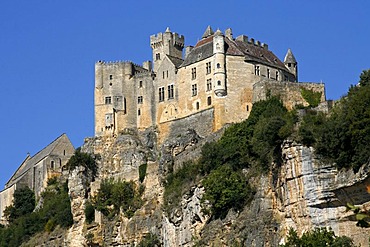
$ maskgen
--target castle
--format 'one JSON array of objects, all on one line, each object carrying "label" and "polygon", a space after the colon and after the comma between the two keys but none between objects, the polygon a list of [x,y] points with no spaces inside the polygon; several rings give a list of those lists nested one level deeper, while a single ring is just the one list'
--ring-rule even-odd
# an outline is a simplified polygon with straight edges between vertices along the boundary
[{"label": "castle", "polygon": [[[95,64],[95,137],[121,134],[128,129],[142,130],[153,128],[157,131],[159,144],[167,138],[176,136],[189,128],[195,129],[198,134],[204,136],[218,130],[227,124],[242,121],[248,118],[254,102],[264,99],[269,95],[279,95],[286,106],[291,109],[296,105],[308,105],[301,93],[302,88],[321,93],[321,102],[325,102],[325,88],[323,83],[298,83],[298,64],[293,54],[289,48],[283,63],[265,44],[243,35],[234,38],[230,28],[223,33],[218,29],[215,33],[209,25],[195,46],[185,47],[185,37],[166,29],[164,33],[150,36],[153,60],[144,62],[142,66],[129,62],[106,62],[100,61]],[[67,136],[63,134],[34,156],[28,156],[7,183],[4,190],[0,192],[0,223],[7,222],[3,217],[3,210],[12,203],[14,191],[23,186],[29,186],[38,197],[51,176],[60,176],[65,165],[74,152],[74,148]]]},{"label": "castle", "polygon": [[289,48],[283,62],[271,51],[266,44],[243,35],[234,38],[230,28],[223,33],[218,29],[215,33],[209,25],[195,46],[187,46],[184,51],[185,37],[171,31],[168,27],[164,33],[159,33],[150,37],[150,45],[152,49],[153,62],[149,61],[144,62],[142,66],[129,62],[108,62],[100,61],[95,64],[95,136],[114,135],[129,129],[143,130],[154,126],[158,131],[160,140],[170,137],[180,130],[190,127],[195,129],[199,134],[204,135],[217,130],[229,123],[238,122],[248,118],[254,102],[264,98],[268,92],[282,95],[291,100],[290,108],[297,104],[307,104],[300,94],[300,88],[305,87],[311,90],[322,92],[321,101],[325,101],[325,92],[323,84],[311,83],[298,83],[298,64],[293,54]]},{"label": "castle", "polygon": [[75,149],[66,134],[62,134],[43,149],[33,156],[28,155],[6,184],[4,190],[0,191],[0,224],[6,224],[6,220],[4,217],[3,213],[6,207],[12,205],[13,197],[15,190],[26,186],[35,192],[36,198],[39,198],[41,193],[47,185],[48,179],[55,176],[60,176],[64,167],[70,158],[74,153]]}]

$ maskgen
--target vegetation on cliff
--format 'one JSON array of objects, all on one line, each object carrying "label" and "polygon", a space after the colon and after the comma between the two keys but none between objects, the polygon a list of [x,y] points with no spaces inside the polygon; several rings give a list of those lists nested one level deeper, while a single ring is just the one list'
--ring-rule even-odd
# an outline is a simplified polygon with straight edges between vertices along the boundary
[{"label": "vegetation on cliff", "polygon": [[349,90],[348,94],[341,99],[335,106],[328,116],[310,110],[304,118],[299,130],[300,141],[304,144],[314,147],[317,154],[331,162],[335,162],[338,168],[352,168],[356,171],[364,164],[369,161],[370,144],[370,70],[361,72],[359,86],[352,86]]},{"label": "vegetation on cliff", "polygon": [[280,245],[280,247],[297,247],[295,246],[304,247],[328,247],[326,246],[335,247],[350,247],[355,246],[351,238],[344,236],[339,236],[341,237],[336,236],[332,230],[328,230],[325,228],[317,228],[311,231],[305,232],[300,238],[295,230],[291,228],[287,237],[287,241],[285,245]]},{"label": "vegetation on cliff", "polygon": [[126,217],[131,218],[134,212],[142,206],[143,202],[141,198],[143,191],[141,187],[137,188],[136,184],[132,181],[128,182],[120,180],[116,181],[112,179],[103,180],[98,191],[96,195],[92,200],[92,204],[94,208],[101,212],[110,219],[117,215],[122,211]]},{"label": "vegetation on cliff", "polygon": [[77,148],[75,151],[74,155],[70,158],[66,165],[66,167],[70,170],[74,170],[76,167],[81,166],[85,168],[87,170],[85,171],[89,171],[92,173],[93,177],[95,177],[97,172],[97,165],[95,161],[95,159],[92,155],[87,153],[81,152],[81,148]]},{"label": "vegetation on cliff", "polygon": [[258,102],[254,105],[249,118],[243,122],[234,124],[225,130],[224,134],[218,141],[207,143],[202,147],[202,155],[198,163],[186,164],[178,171],[168,175],[165,185],[164,204],[167,213],[170,214],[171,209],[178,205],[183,194],[190,189],[191,185],[201,180],[205,188],[204,201],[208,201],[211,205],[210,211],[215,218],[224,217],[231,208],[239,210],[253,197],[254,191],[249,184],[248,178],[242,170],[252,167],[255,172],[259,173],[269,171],[271,162],[280,162],[280,146],[284,139],[291,134],[297,118],[294,112],[288,112],[280,100],[276,97],[271,97],[267,100]]},{"label": "vegetation on cliff", "polygon": [[61,184],[55,179],[53,179],[48,181],[48,186],[42,194],[39,203],[42,206],[38,209],[34,210],[35,206],[33,197],[34,193],[28,189],[23,189],[16,193],[15,192],[13,205],[8,210],[10,223],[8,226],[0,228],[0,246],[18,246],[23,242],[27,241],[31,236],[38,232],[46,231],[50,232],[58,225],[62,227],[70,227],[73,223],[70,202],[68,194],[68,188],[66,183]]}]

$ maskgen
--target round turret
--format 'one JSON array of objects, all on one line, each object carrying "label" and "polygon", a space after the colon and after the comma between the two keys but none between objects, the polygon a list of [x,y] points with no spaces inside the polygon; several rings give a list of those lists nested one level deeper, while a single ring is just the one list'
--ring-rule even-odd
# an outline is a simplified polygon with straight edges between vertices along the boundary
[{"label": "round turret", "polygon": [[215,83],[214,90],[216,96],[221,97],[226,95],[227,94],[226,87],[226,66],[225,45],[224,36],[220,30],[218,30],[214,33],[213,42],[214,70],[214,79]]}]

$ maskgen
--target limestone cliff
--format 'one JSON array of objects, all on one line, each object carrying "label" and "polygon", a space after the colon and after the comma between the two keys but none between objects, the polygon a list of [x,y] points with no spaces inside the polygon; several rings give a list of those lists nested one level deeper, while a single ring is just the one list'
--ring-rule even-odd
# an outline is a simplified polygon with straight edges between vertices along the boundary
[{"label": "limestone cliff", "polygon": [[[337,235],[344,235],[352,237],[356,243],[365,246],[369,246],[369,230],[358,228],[352,214],[345,211],[345,204],[349,202],[363,206],[370,206],[370,196],[366,190],[366,185],[370,184],[370,164],[364,165],[356,174],[351,171],[338,171],[333,164],[326,164],[315,156],[312,149],[290,141],[283,142],[282,151],[283,162],[280,166],[274,165],[273,171],[252,181],[256,191],[253,200],[240,212],[230,211],[224,220],[212,220],[209,216],[204,214],[201,207],[201,200],[204,190],[201,184],[194,186],[182,197],[181,206],[170,215],[166,215],[162,207],[163,199],[163,180],[168,170],[177,169],[186,160],[199,158],[200,149],[204,142],[220,135],[202,138],[193,131],[180,134],[177,138],[164,143],[160,149],[156,150],[155,133],[149,131],[145,133],[129,133],[114,137],[102,137],[87,139],[81,150],[95,155],[99,166],[98,177],[93,181],[80,167],[69,174],[69,185],[74,225],[66,234],[64,241],[65,246],[105,246],[129,246],[136,245],[149,233],[157,235],[163,246],[192,246],[196,244],[207,246],[229,246],[240,243],[244,246],[276,246],[283,242],[288,229],[293,226],[300,233],[316,227],[331,227]],[[146,187],[143,195],[144,205],[129,219],[122,214],[114,220],[109,220],[97,211],[95,215],[95,223],[87,224],[83,212],[86,200],[96,194],[102,180],[109,177],[131,180]],[[141,183],[139,180],[139,165],[147,164],[146,177]]]}]

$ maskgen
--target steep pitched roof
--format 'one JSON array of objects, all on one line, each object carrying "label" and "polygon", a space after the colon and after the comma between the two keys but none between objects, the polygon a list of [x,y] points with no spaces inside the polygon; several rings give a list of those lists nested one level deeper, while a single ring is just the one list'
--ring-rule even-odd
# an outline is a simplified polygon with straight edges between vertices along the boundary
[{"label": "steep pitched roof", "polygon": [[21,177],[31,168],[35,165],[41,160],[52,153],[56,146],[65,138],[69,140],[66,134],[64,132],[63,134],[50,143],[50,144],[30,158],[29,155],[28,155],[21,165],[12,176],[6,184],[6,187],[13,184],[14,181]]},{"label": "steep pitched roof", "polygon": [[171,62],[175,65],[176,68],[180,67],[180,65],[185,61],[182,59],[178,58],[168,55],[167,56]]},{"label": "steep pitched roof", "polygon": [[286,55],[284,59],[284,63],[297,63],[297,62],[290,48],[289,48]]},{"label": "steep pitched roof", "polygon": [[212,30],[211,26],[208,26],[202,36],[202,38],[206,38],[214,34],[213,30]]},{"label": "steep pitched roof", "polygon": [[[281,60],[271,51],[265,48],[258,45],[252,43],[239,40],[231,40],[225,36],[225,51],[226,55],[237,56],[244,56],[245,61],[254,62],[265,64],[269,66],[278,68],[290,73]],[[194,63],[202,60],[212,56],[213,54],[213,38],[215,34],[207,37],[200,40],[191,51],[187,56],[181,66],[187,66]]]}]

